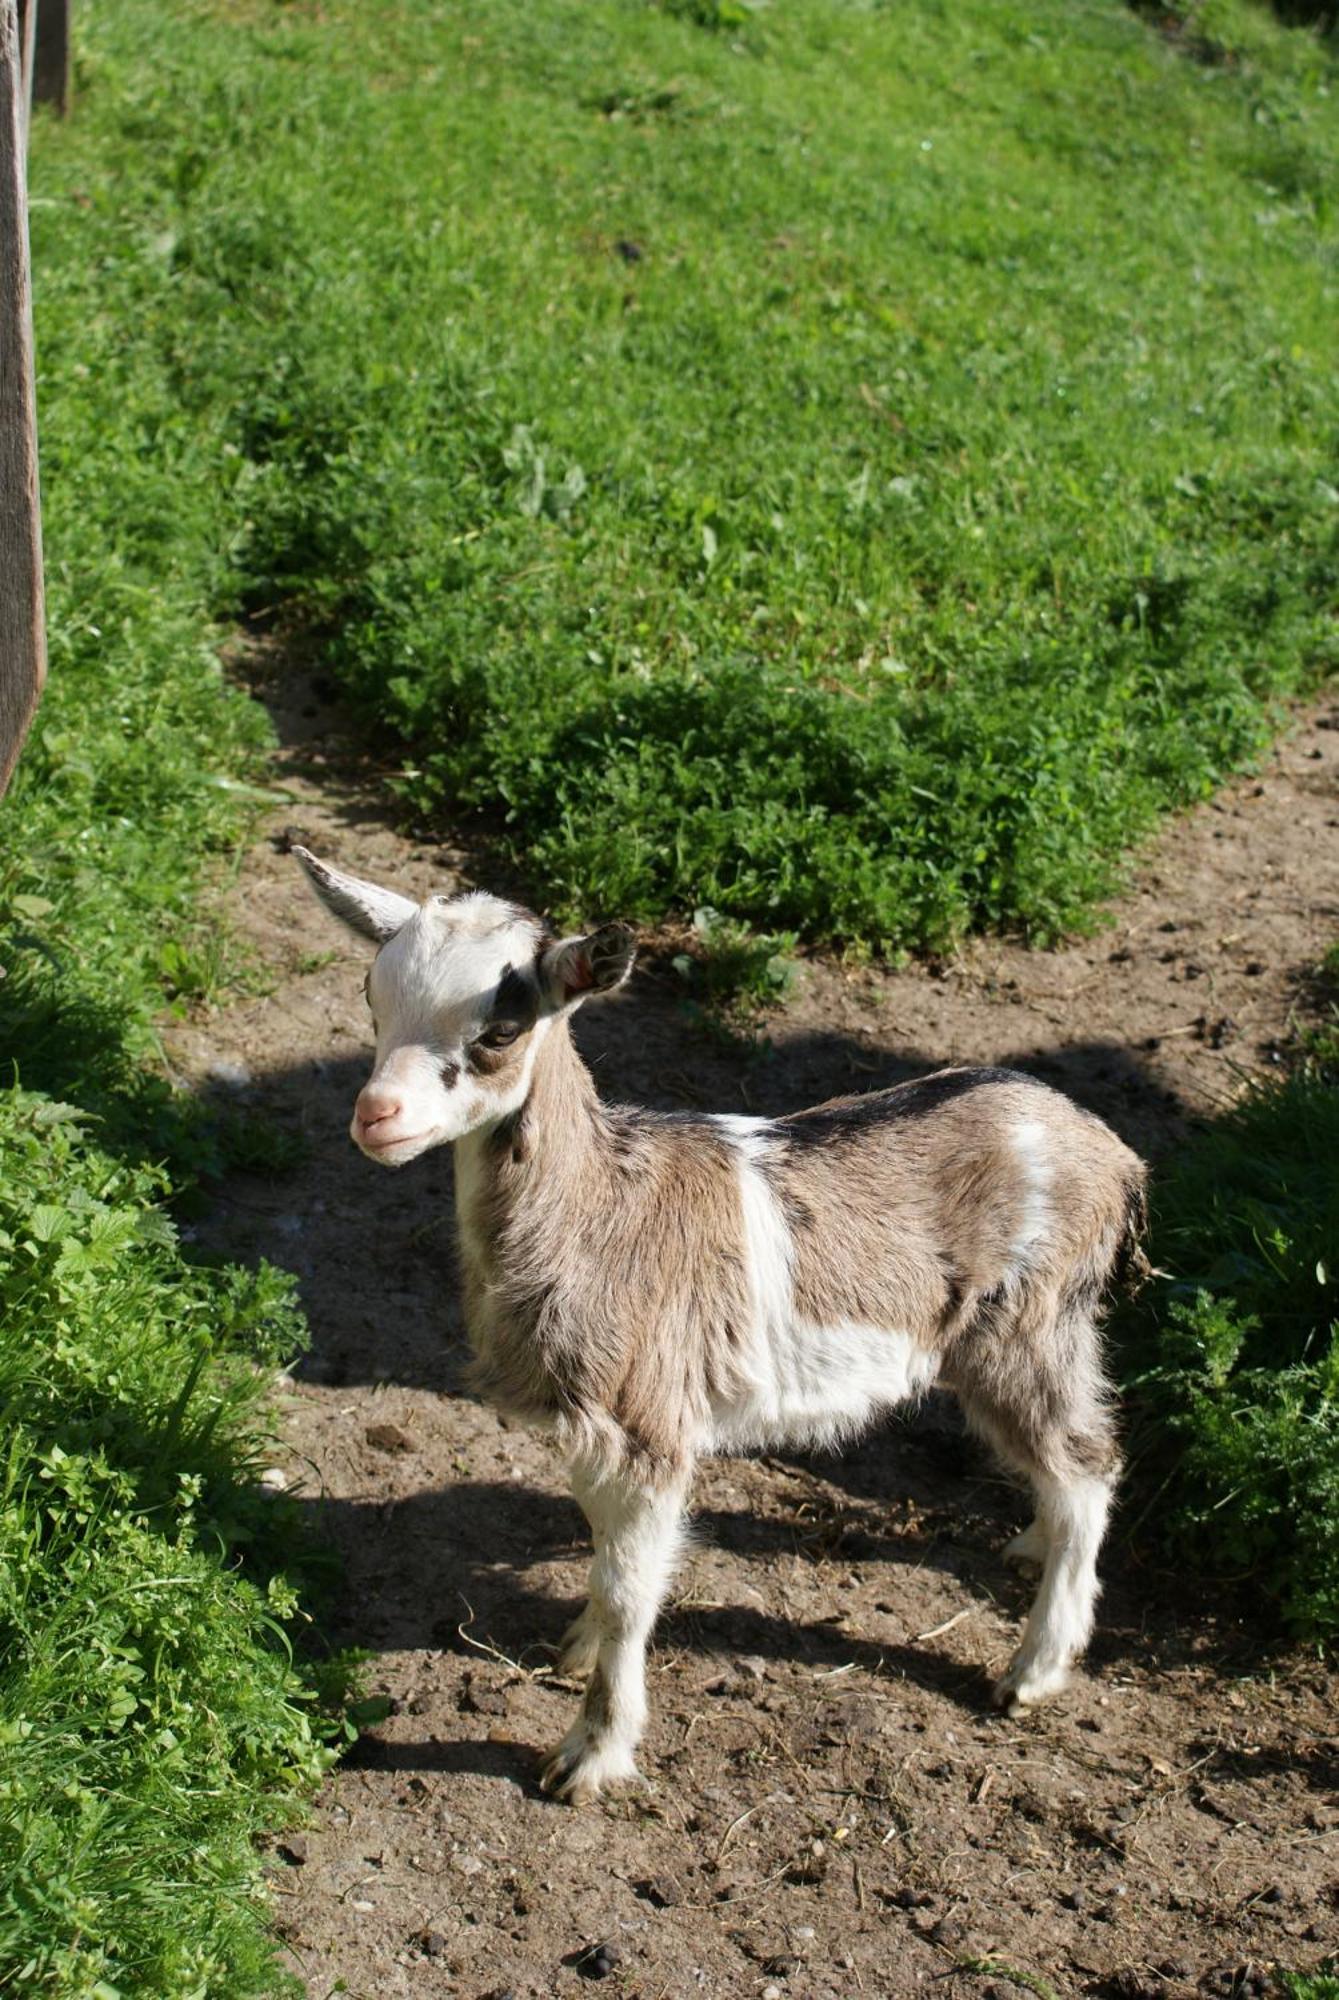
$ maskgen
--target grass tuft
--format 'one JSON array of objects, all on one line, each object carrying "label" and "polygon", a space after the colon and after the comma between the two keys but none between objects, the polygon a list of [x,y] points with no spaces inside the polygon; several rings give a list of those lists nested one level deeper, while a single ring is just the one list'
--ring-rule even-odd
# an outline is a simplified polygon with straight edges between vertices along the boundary
[{"label": "grass tuft", "polygon": [[1339,1268],[1339,1050],[1331,1029],[1309,1036],[1292,1075],[1259,1088],[1181,1149],[1154,1178],[1155,1261],[1176,1274],[1151,1290],[1122,1328],[1121,1359],[1133,1411],[1132,1447],[1144,1530],[1206,1572],[1262,1590],[1277,1603],[1292,1634],[1331,1642],[1339,1630]]}]

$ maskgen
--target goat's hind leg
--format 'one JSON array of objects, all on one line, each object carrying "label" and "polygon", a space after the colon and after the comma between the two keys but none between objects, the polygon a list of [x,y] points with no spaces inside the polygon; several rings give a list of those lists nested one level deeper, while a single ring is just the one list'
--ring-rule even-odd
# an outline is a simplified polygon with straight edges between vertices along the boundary
[{"label": "goat's hind leg", "polygon": [[634,1755],[646,1721],[645,1650],[680,1547],[686,1478],[662,1489],[615,1478],[579,1486],[579,1500],[592,1522],[596,1543],[589,1603],[569,1634],[576,1651],[588,1654],[594,1636],[594,1656],[580,1712],[566,1736],[542,1767],[542,1787],[576,1804],[597,1796],[610,1784],[638,1777]]},{"label": "goat's hind leg", "polygon": [[565,1630],[558,1653],[557,1672],[564,1679],[585,1681],[594,1669],[599,1655],[599,1628],[597,1615],[592,1602],[588,1600],[581,1611]]},{"label": "goat's hind leg", "polygon": [[1114,1482],[1107,1476],[1075,1472],[1062,1476],[1039,1475],[1039,1517],[1048,1538],[1040,1584],[1016,1655],[993,1689],[994,1703],[1012,1712],[1042,1701],[1064,1688],[1071,1663],[1086,1646],[1092,1630],[1099,1587],[1096,1566],[1111,1503]]},{"label": "goat's hind leg", "polygon": [[[584,1682],[589,1678],[597,1663],[600,1639],[599,1620],[593,1597],[589,1596],[581,1610],[564,1631],[558,1652],[557,1671],[561,1677]],[[599,1559],[603,1513],[597,1505],[587,1503],[587,1485],[578,1477],[573,1478],[573,1496],[585,1515],[591,1531],[594,1556]]]},{"label": "goat's hind leg", "polygon": [[1045,1700],[1065,1686],[1070,1665],[1089,1640],[1099,1588],[1096,1567],[1120,1465],[1107,1386],[1102,1370],[1099,1337],[1086,1303],[1070,1297],[1055,1314],[1024,1308],[1012,1322],[1001,1322],[958,1364],[957,1388],[970,1422],[1032,1486],[1037,1508],[1034,1523],[1006,1549],[1006,1555],[1041,1565],[1041,1578],[1018,1650],[993,1692],[995,1703],[1012,1711]]},{"label": "goat's hind leg", "polygon": [[1002,1552],[1005,1560],[1013,1564],[1038,1568],[1043,1567],[1048,1553],[1049,1543],[1046,1522],[1039,1511],[1028,1527],[1007,1542]]}]

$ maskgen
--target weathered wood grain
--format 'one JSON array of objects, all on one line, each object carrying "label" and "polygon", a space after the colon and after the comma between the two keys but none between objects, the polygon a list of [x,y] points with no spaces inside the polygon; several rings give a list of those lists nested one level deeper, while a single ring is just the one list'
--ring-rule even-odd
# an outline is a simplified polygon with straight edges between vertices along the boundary
[{"label": "weathered wood grain", "polygon": [[42,568],[26,198],[25,95],[16,0],[0,0],[0,795],[5,790],[37,705],[45,676]]}]

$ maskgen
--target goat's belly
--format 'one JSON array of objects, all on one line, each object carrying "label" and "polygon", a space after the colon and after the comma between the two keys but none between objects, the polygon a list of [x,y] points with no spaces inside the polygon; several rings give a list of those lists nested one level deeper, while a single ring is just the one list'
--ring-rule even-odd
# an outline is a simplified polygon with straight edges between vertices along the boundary
[{"label": "goat's belly", "polygon": [[730,1390],[712,1397],[710,1449],[725,1451],[783,1444],[832,1442],[859,1429],[886,1410],[926,1391],[938,1373],[938,1357],[901,1332],[847,1322],[825,1326],[792,1319],[755,1342],[739,1362]]}]

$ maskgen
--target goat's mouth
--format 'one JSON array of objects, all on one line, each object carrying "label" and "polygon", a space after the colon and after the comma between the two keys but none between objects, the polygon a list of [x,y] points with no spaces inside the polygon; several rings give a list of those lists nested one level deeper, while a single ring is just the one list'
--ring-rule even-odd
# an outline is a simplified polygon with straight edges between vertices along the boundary
[{"label": "goat's mouth", "polygon": [[383,1165],[395,1166],[406,1164],[433,1144],[439,1134],[434,1130],[430,1129],[419,1133],[378,1139],[374,1132],[366,1134],[353,1133],[355,1143],[366,1156]]}]

